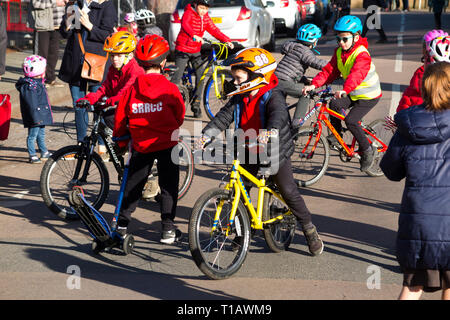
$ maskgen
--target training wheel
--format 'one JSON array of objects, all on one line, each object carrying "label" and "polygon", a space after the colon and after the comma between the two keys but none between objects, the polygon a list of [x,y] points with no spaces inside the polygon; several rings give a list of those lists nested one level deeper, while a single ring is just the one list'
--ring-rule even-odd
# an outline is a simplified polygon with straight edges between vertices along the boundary
[{"label": "training wheel", "polygon": [[134,238],[132,235],[128,234],[124,237],[122,246],[123,252],[127,255],[132,253],[134,246]]}]

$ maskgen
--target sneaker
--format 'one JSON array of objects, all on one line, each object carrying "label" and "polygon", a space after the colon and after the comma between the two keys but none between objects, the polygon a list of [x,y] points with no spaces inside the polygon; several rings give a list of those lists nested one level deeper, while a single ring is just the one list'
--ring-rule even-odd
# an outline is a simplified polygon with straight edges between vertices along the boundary
[{"label": "sneaker", "polygon": [[98,153],[104,162],[108,162],[110,159],[110,155],[108,154],[106,146],[102,145],[98,145]]},{"label": "sneaker", "polygon": [[116,232],[122,236],[122,237],[126,237],[125,236],[127,233],[127,227],[119,226],[118,226],[116,230]]},{"label": "sneaker", "polygon": [[29,162],[33,164],[40,163],[41,163],[41,160],[35,155],[33,156],[31,156]]},{"label": "sneaker", "polygon": [[193,117],[196,118],[200,118],[202,117],[202,113],[200,107],[200,102],[194,101],[191,107],[191,109],[193,113]]},{"label": "sneaker", "polygon": [[155,178],[150,178],[152,179],[148,179],[147,183],[145,184],[143,193],[142,198],[145,199],[149,199],[153,198],[160,192],[160,188],[158,182]]},{"label": "sneaker", "polygon": [[162,232],[160,242],[166,244],[173,244],[173,243],[178,241],[181,239],[182,235],[181,231],[177,229],[171,229],[173,230],[164,231]]},{"label": "sneaker", "polygon": [[40,158],[40,160],[45,161],[52,156],[52,152],[51,154],[48,150],[47,152],[43,153]]},{"label": "sneaker", "polygon": [[361,166],[360,169],[363,173],[364,172],[369,169],[372,165],[374,160],[374,150],[371,145],[369,149],[370,150],[363,151],[361,156],[360,163]]},{"label": "sneaker", "polygon": [[314,256],[320,255],[323,251],[324,247],[323,241],[320,238],[318,234],[315,226],[312,226],[314,227],[304,230],[303,230],[309,249],[310,253]]},{"label": "sneaker", "polygon": [[335,134],[331,134],[327,136],[327,142],[329,143],[330,147],[334,148],[332,149],[337,149],[340,145],[339,141],[337,139],[334,135]]}]

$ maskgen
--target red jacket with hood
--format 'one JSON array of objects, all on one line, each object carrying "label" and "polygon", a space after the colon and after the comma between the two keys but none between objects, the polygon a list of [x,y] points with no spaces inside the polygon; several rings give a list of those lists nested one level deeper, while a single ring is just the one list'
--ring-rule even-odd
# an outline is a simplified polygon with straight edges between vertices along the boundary
[{"label": "red jacket with hood", "polygon": [[[178,134],[174,133],[182,124],[184,120],[185,110],[184,101],[176,85],[167,80],[164,75],[153,73],[140,75],[134,83],[123,95],[116,110],[113,137],[120,137],[130,133],[133,141],[133,149],[141,153],[148,153],[170,148],[174,146],[178,143]],[[128,143],[125,141],[120,141],[119,146],[123,147]]]},{"label": "red jacket with hood", "polygon": [[[361,52],[357,57],[349,75],[345,81],[342,89],[348,94],[360,85],[367,75],[370,69],[371,62],[371,58],[369,54],[365,52]],[[331,60],[312,81],[312,84],[317,88],[331,83],[338,78],[341,74],[338,68],[337,63],[336,48]],[[341,55],[342,63],[344,64],[349,56],[361,45],[362,45],[368,48],[368,44],[367,39],[360,36],[358,41],[354,45],[352,49],[347,52],[343,50]]]},{"label": "red jacket with hood", "polygon": [[214,37],[222,42],[229,42],[232,40],[221,32],[217,26],[212,21],[207,12],[202,18],[193,7],[189,4],[185,7],[181,22],[181,28],[175,43],[176,45],[175,50],[188,53],[196,53],[201,51],[201,42],[197,42],[192,39],[194,35],[202,37],[206,31]]},{"label": "red jacket with hood", "polygon": [[144,70],[139,66],[136,60],[133,57],[130,61],[119,70],[111,65],[108,70],[107,77],[100,88],[96,92],[92,92],[87,95],[83,98],[89,100],[89,104],[93,104],[101,98],[105,96],[109,98],[106,102],[108,106],[112,106],[117,105],[122,95],[135,81],[137,77],[144,74]]},{"label": "red jacket with hood", "polygon": [[396,112],[406,109],[414,105],[422,105],[423,101],[421,94],[421,84],[424,72],[424,65],[423,65],[417,69],[414,74],[411,80],[409,85],[404,92],[397,108]]}]

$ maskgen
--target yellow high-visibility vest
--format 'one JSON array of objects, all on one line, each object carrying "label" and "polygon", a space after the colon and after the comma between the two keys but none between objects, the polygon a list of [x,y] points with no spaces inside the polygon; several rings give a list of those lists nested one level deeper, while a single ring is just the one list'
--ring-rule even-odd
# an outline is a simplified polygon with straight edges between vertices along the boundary
[{"label": "yellow high-visibility vest", "polygon": [[[375,65],[371,62],[370,70],[365,78],[353,91],[349,93],[351,100],[368,100],[376,98],[381,95],[381,88],[380,84],[379,77],[375,69]],[[362,52],[366,52],[370,55],[367,49],[362,45],[358,46],[347,59],[344,65],[342,62],[342,48],[338,48],[336,52],[337,58],[337,66],[343,78],[346,79],[349,75],[353,66],[357,56]]]}]

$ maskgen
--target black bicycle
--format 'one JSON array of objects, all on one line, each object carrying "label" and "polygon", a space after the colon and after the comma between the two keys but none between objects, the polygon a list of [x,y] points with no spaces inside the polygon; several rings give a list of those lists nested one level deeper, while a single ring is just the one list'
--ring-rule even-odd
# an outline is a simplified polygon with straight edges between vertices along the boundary
[{"label": "black bicycle", "polygon": [[[93,105],[86,105],[93,113],[93,124],[91,132],[83,141],[77,144],[64,147],[53,153],[43,167],[40,178],[41,193],[45,204],[51,211],[60,217],[67,220],[78,219],[77,215],[71,210],[67,199],[74,186],[79,186],[83,188],[85,198],[95,209],[99,210],[106,200],[109,192],[110,183],[108,171],[103,160],[99,154],[94,151],[100,137],[105,143],[108,155],[118,175],[119,184],[122,178],[124,166],[124,152],[112,140],[112,130],[102,120],[105,116],[114,112],[113,107],[106,107],[106,98]],[[178,199],[182,198],[190,188],[194,175],[194,163],[191,147],[180,139],[172,154],[174,161],[178,161],[180,169],[180,177]],[[150,177],[158,176],[156,165],[153,165]]]}]

